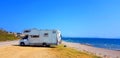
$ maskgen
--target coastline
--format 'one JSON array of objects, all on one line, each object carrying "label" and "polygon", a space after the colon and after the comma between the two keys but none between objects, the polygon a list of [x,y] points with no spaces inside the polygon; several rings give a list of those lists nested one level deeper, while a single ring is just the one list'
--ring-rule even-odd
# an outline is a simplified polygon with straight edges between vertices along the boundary
[{"label": "coastline", "polygon": [[63,41],[62,43],[68,46],[69,47],[71,47],[78,50],[78,51],[82,51],[85,52],[99,56],[103,58],[120,58],[120,51],[112,50],[105,49],[103,48],[99,48],[88,45],[87,45],[76,43],[69,42]]}]

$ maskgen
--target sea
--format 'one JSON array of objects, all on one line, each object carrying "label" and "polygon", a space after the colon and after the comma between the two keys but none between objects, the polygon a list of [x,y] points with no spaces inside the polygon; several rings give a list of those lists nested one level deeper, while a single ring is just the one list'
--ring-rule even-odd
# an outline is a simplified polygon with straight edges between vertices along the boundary
[{"label": "sea", "polygon": [[99,48],[103,48],[107,49],[120,51],[120,39],[112,38],[79,38],[67,37],[63,37],[62,40],[69,42],[78,43],[87,45]]}]

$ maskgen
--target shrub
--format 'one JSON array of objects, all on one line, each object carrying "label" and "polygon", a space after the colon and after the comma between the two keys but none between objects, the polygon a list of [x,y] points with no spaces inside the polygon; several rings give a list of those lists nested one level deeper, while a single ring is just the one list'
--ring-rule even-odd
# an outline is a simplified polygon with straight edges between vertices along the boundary
[{"label": "shrub", "polygon": [[13,40],[19,39],[13,34],[8,34],[10,33],[2,29],[0,29],[0,41]]}]

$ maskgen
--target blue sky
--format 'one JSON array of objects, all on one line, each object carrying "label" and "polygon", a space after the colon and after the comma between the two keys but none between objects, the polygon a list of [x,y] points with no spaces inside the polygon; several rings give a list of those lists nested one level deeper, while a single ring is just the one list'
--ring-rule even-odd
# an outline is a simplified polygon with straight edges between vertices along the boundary
[{"label": "blue sky", "polygon": [[3,28],[9,31],[18,32],[20,32],[24,30],[25,29],[33,28],[44,29],[58,29],[62,31],[62,35],[64,36],[71,37],[94,37],[111,38],[120,38],[120,0],[4,0],[0,0],[0,28]]}]

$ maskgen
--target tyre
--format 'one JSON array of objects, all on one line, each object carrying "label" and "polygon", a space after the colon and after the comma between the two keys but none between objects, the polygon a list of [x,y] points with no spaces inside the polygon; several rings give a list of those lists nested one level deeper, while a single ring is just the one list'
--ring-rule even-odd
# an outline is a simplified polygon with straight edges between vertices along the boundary
[{"label": "tyre", "polygon": [[48,45],[45,43],[42,44],[44,47]]},{"label": "tyre", "polygon": [[25,46],[25,44],[26,43],[22,42],[21,41],[20,46]]}]

